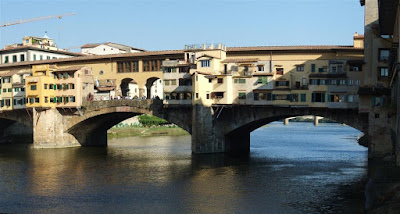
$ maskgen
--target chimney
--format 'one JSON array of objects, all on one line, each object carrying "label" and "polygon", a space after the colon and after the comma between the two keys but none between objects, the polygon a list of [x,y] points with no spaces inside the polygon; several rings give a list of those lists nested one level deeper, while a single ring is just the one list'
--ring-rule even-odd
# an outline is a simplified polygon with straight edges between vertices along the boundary
[{"label": "chimney", "polygon": [[364,35],[361,35],[356,32],[355,33],[353,39],[353,47],[356,48],[364,48]]}]

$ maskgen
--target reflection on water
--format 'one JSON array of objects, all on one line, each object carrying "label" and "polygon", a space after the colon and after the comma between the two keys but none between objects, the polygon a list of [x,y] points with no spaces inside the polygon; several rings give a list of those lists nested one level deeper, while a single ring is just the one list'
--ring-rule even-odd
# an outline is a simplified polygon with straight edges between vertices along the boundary
[{"label": "reflection on water", "polygon": [[28,146],[12,145],[0,146],[0,212],[44,212],[48,213],[73,212],[96,212],[175,213],[288,213],[333,211],[343,211],[344,204],[353,204],[354,210],[361,209],[362,203],[340,196],[339,188],[345,187],[349,188],[363,179],[366,173],[366,149],[358,145],[356,141],[359,132],[351,128],[335,124],[321,125],[317,127],[307,123],[292,123],[288,126],[284,126],[280,123],[273,123],[266,127],[261,128],[251,133],[251,153],[249,157],[233,158],[223,154],[191,155],[190,136],[170,137],[135,137],[110,140],[108,148],[33,149]]}]

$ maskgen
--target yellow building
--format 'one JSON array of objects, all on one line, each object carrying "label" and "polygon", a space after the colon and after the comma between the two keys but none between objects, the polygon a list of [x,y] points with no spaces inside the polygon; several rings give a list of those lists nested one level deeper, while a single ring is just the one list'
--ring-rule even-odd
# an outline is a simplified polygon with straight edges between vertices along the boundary
[{"label": "yellow building", "polygon": [[56,106],[56,103],[54,102],[54,98],[56,94],[56,79],[52,72],[58,68],[53,65],[45,64],[43,65],[36,65],[32,66],[32,76],[26,77],[26,94],[27,100],[26,107],[29,108],[33,107],[40,108],[52,108]]}]

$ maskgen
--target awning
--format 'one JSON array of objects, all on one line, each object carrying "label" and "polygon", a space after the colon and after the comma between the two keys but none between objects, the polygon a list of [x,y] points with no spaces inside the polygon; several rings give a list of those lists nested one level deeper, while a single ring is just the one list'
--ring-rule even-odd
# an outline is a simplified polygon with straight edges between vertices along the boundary
[{"label": "awning", "polygon": [[113,86],[103,86],[105,87],[100,86],[95,88],[99,91],[110,91],[115,89],[117,87]]}]

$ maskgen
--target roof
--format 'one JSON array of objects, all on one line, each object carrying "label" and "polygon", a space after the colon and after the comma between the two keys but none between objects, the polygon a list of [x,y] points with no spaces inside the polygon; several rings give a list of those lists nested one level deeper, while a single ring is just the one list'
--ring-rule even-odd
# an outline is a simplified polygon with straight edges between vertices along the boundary
[{"label": "roof", "polygon": [[221,62],[223,63],[242,63],[255,62],[259,61],[259,58],[238,58],[234,59],[226,59]]},{"label": "roof", "polygon": [[0,53],[8,52],[12,52],[22,50],[35,50],[47,52],[63,54],[73,56],[87,56],[84,54],[73,52],[72,52],[61,50],[52,50],[40,48],[32,46],[19,46],[17,47],[13,47],[5,49],[0,49]]},{"label": "roof", "polygon": [[133,47],[121,44],[109,42],[105,42],[107,43],[92,43],[86,44],[80,47],[83,48],[92,48],[96,47],[100,45],[105,45],[116,48],[128,51],[129,48],[129,50],[131,49],[141,51],[146,51],[146,50]]},{"label": "roof", "polygon": [[364,39],[364,35],[356,35],[355,34],[354,39]]},{"label": "roof", "polygon": [[0,73],[0,77],[4,77],[13,76],[13,75],[18,73],[20,71],[11,71],[9,72],[4,72]]},{"label": "roof", "polygon": [[0,64],[0,68],[7,67],[14,67],[26,65],[32,65],[45,64],[63,62],[71,62],[82,61],[95,60],[108,59],[106,60],[115,59],[121,59],[131,57],[142,57],[151,56],[172,55],[179,55],[181,54],[183,59],[183,55],[184,51],[182,50],[167,50],[163,51],[148,51],[144,52],[128,53],[115,54],[101,55],[86,55],[78,57],[65,58],[55,59],[46,60],[34,61],[30,61],[20,62],[14,63]]},{"label": "roof", "polygon": [[115,89],[117,87],[113,86],[100,86],[95,88],[97,88],[97,90],[102,91],[110,91]]},{"label": "roof", "polygon": [[60,69],[58,69],[52,72],[59,72],[72,71],[76,71],[81,69],[85,66],[73,66],[69,67]]},{"label": "roof", "polygon": [[310,46],[312,45],[308,46],[263,46],[243,47],[233,47],[227,48],[227,52],[251,51],[323,51],[344,50],[349,50],[362,51],[365,49],[361,48],[356,48],[352,46],[340,46],[320,45],[316,45]]}]

